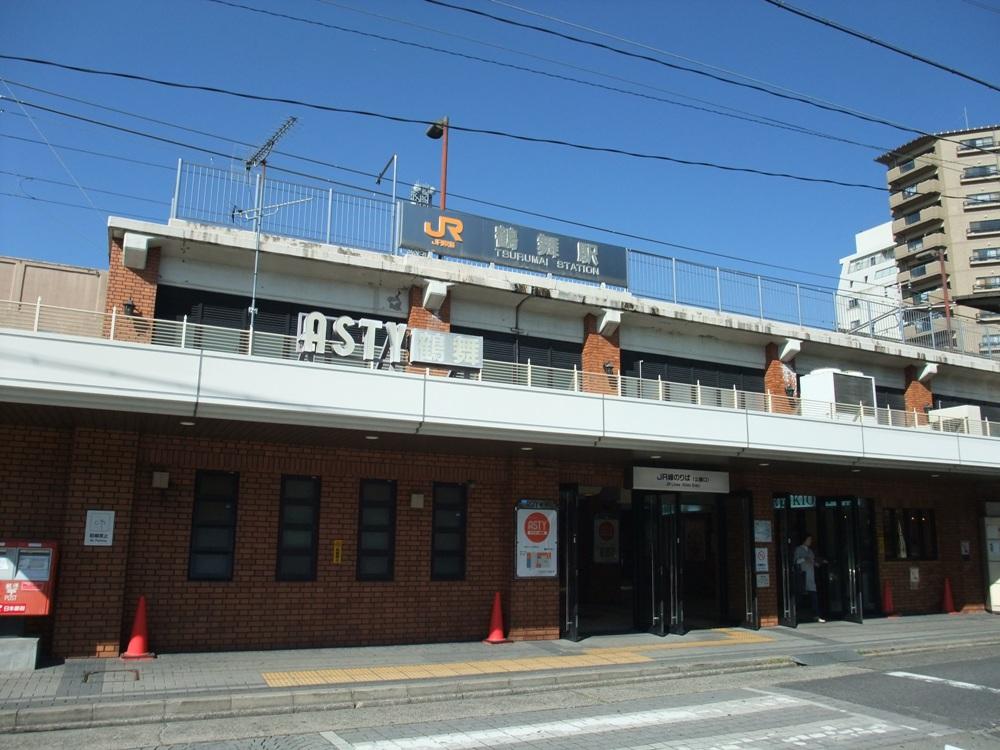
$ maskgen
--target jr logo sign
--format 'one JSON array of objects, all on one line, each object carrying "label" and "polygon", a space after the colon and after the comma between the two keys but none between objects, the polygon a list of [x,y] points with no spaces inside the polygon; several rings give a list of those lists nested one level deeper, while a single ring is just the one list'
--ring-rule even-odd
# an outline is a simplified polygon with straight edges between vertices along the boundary
[{"label": "jr logo sign", "polygon": [[[437,227],[433,229],[430,221],[423,222],[423,230],[426,235],[432,238],[431,244],[449,248],[455,248],[457,243],[462,241],[462,233],[464,229],[464,224],[462,220],[457,218],[442,215],[438,217]],[[451,239],[444,238],[447,233]]]}]

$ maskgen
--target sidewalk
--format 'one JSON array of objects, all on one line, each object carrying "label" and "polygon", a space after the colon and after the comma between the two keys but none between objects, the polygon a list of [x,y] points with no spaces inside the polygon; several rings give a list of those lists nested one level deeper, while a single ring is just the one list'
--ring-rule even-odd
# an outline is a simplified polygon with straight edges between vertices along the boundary
[{"label": "sidewalk", "polygon": [[977,644],[1000,644],[1000,617],[986,614],[924,616],[870,620],[863,625],[841,622],[752,631],[737,629],[704,630],[662,638],[647,634],[592,637],[577,643],[565,641],[522,642],[496,646],[468,643],[224,653],[167,654],[146,662],[125,662],[118,659],[77,659],[29,673],[0,672],[0,732],[282,713],[529,692],[564,685],[580,686],[773,668],[833,661],[857,661],[865,656],[900,651],[933,650]]}]

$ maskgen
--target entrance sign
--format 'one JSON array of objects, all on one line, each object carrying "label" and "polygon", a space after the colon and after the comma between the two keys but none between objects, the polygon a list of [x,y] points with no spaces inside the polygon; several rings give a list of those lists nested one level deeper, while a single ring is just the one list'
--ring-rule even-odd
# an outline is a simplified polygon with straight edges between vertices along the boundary
[{"label": "entrance sign", "polygon": [[772,522],[767,520],[754,520],[754,541],[769,543],[772,541]]},{"label": "entrance sign", "polygon": [[113,540],[115,517],[115,511],[88,510],[86,517],[84,546],[113,546]]},{"label": "entrance sign", "polygon": [[473,260],[617,286],[627,287],[626,248],[542,231],[458,211],[443,212],[433,207],[403,202],[400,226],[400,247]]},{"label": "entrance sign", "polygon": [[755,550],[755,573],[769,573],[769,567],[768,548],[764,547],[757,547]]},{"label": "entrance sign", "polygon": [[515,514],[516,530],[516,578],[539,578],[554,577],[558,575],[557,558],[557,510],[546,503],[521,499]]},{"label": "entrance sign", "polygon": [[480,370],[483,363],[483,339],[479,336],[463,335],[425,329],[415,329],[411,331],[410,344],[410,362]]},{"label": "entrance sign", "polygon": [[660,491],[684,491],[728,494],[730,489],[728,472],[716,472],[700,470],[650,467],[633,467],[633,489]]},{"label": "entrance sign", "polygon": [[615,564],[619,563],[619,521],[617,517],[606,514],[597,514],[594,519],[593,558],[594,563]]}]

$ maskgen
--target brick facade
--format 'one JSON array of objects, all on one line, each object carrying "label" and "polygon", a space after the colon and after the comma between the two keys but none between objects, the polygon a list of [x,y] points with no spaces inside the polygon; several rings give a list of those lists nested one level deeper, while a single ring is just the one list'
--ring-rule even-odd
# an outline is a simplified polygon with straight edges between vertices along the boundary
[{"label": "brick facade", "polygon": [[581,390],[598,393],[614,394],[618,392],[617,376],[621,373],[621,354],[618,329],[610,336],[605,336],[597,330],[597,317],[589,313],[584,319],[584,339],[582,351],[582,374]]},{"label": "brick facade", "polygon": [[[451,294],[447,295],[440,308],[436,313],[423,306],[423,288],[415,285],[410,287],[409,296],[409,310],[407,322],[408,329],[425,329],[446,332],[450,332],[451,325],[450,320]],[[408,371],[422,372],[427,371],[430,375],[446,376],[450,373],[447,368],[428,368],[423,365],[413,365],[408,367]]]},{"label": "brick facade", "polygon": [[[557,502],[562,484],[622,488],[631,466],[627,461],[578,462],[518,453],[514,456],[435,453],[432,439],[417,442],[407,451],[210,439],[83,428],[0,427],[0,439],[12,447],[0,460],[0,509],[6,534],[57,539],[62,546],[53,619],[38,626],[56,656],[107,656],[119,653],[141,594],[148,598],[151,648],[161,652],[477,640],[486,634],[494,592],[500,592],[509,635],[516,639],[557,638],[560,630],[559,580],[515,580],[513,511],[519,498]],[[956,604],[962,611],[982,610],[984,598],[980,533],[981,499],[990,492],[983,482],[949,478],[946,492],[927,479],[900,472],[877,475],[801,471],[779,472],[766,468],[730,474],[733,490],[751,492],[756,519],[774,521],[772,495],[785,492],[873,498],[878,576],[892,585],[897,608],[901,613],[940,612],[944,576],[950,577]],[[240,475],[233,580],[223,582],[188,581],[195,475],[201,469],[234,471]],[[321,482],[316,580],[305,582],[275,581],[279,524],[279,490],[282,475],[317,475]],[[394,579],[386,582],[359,582],[356,577],[359,485],[362,479],[389,479],[397,481]],[[468,494],[466,578],[462,582],[432,581],[430,574],[434,482],[464,483]],[[939,557],[928,561],[885,560],[882,523],[886,507],[935,510]],[[735,538],[732,525],[726,546],[731,616],[739,617],[742,606],[742,563],[749,537]],[[115,546],[108,548],[82,546],[86,509],[115,510]],[[777,624],[778,540],[753,544],[769,550],[770,585],[757,591],[762,625]],[[152,472],[169,472],[169,489],[153,489]],[[910,567],[919,568],[919,584],[910,588]],[[410,507],[413,493],[424,495],[423,508]],[[334,563],[333,546],[342,542],[342,562]],[[960,557],[962,541],[970,542],[970,559]]]},{"label": "brick facade", "polygon": [[[146,321],[154,317],[159,270],[160,248],[152,248],[148,250],[146,268],[139,271],[126,267],[123,262],[122,239],[112,239],[109,248],[109,271],[105,311],[109,316],[116,308],[115,339],[148,343],[151,339],[152,329]],[[124,304],[131,299],[136,309],[131,319],[124,315]],[[105,323],[107,336],[110,321]]]},{"label": "brick facade", "polygon": [[925,384],[917,379],[917,366],[911,365],[905,368],[905,378],[904,407],[907,413],[916,414],[918,420],[924,420],[918,423],[926,423],[926,409],[933,405],[933,395],[931,389]]},{"label": "brick facade", "polygon": [[[798,386],[794,358],[788,363],[782,362],[779,357],[779,349],[778,344],[772,342],[765,347],[765,371],[764,380],[765,392],[769,394],[771,411],[786,413],[795,413],[795,398],[798,394],[797,390]],[[788,396],[790,389],[791,397]]]}]

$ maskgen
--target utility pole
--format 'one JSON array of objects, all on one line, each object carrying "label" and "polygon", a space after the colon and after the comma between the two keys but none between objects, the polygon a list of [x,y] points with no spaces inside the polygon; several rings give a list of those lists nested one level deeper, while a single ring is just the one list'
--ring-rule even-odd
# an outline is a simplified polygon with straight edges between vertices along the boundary
[{"label": "utility pole", "polygon": [[262,219],[266,210],[274,211],[282,206],[306,201],[312,199],[304,199],[266,207],[263,205],[266,174],[267,158],[277,143],[297,121],[296,117],[290,116],[285,121],[257,151],[245,161],[245,168],[248,173],[259,165],[261,169],[258,178],[256,189],[256,204],[253,210],[238,209],[233,211],[234,217],[238,215],[246,219],[251,212],[255,227],[255,246],[251,301],[249,308],[250,322],[250,335],[252,340],[255,319],[258,311],[256,305],[256,294],[258,277]]}]

